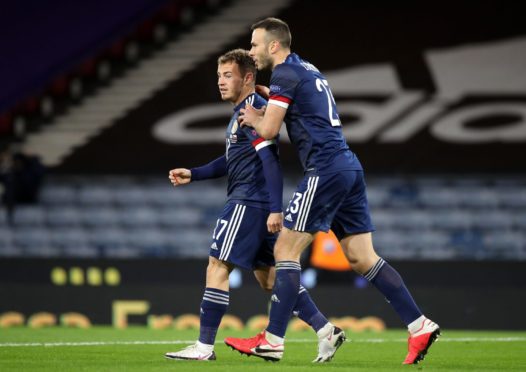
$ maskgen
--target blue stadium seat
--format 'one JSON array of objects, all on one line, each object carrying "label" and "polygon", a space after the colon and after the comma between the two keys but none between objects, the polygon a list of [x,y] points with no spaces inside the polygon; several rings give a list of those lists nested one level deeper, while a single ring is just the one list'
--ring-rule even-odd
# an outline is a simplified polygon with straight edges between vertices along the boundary
[{"label": "blue stadium seat", "polygon": [[203,214],[200,209],[196,208],[184,207],[179,208],[174,206],[170,207],[159,209],[157,213],[157,216],[159,224],[164,227],[172,227],[174,228],[201,225],[203,218]]},{"label": "blue stadium seat", "polygon": [[62,256],[69,258],[81,258],[83,259],[88,258],[92,259],[99,258],[101,255],[99,250],[97,247],[89,245],[82,245],[74,247],[72,246],[66,247],[62,250]]},{"label": "blue stadium seat", "polygon": [[150,192],[146,188],[132,187],[128,186],[127,188],[113,189],[113,198],[116,203],[125,207],[139,206],[144,204],[148,202],[147,194]]},{"label": "blue stadium seat", "polygon": [[457,257],[461,259],[468,258],[474,258],[481,259],[485,255],[484,250],[483,237],[481,233],[477,231],[473,230],[458,230],[451,232],[449,246],[453,248],[457,251]]},{"label": "blue stadium seat", "polygon": [[81,220],[84,225],[90,227],[108,227],[115,226],[119,225],[120,221],[120,215],[115,207],[106,207],[108,206],[97,207],[86,207],[81,210]]},{"label": "blue stadium seat", "polygon": [[81,204],[99,206],[113,203],[113,194],[111,188],[109,188],[98,186],[86,186],[80,189],[78,196],[78,200]]},{"label": "blue stadium seat", "polygon": [[184,231],[174,232],[170,235],[170,241],[167,250],[167,254],[173,257],[185,257],[192,258],[207,257],[209,253],[211,243],[212,243],[211,233],[204,234],[200,229],[185,229]]},{"label": "blue stadium seat", "polygon": [[494,208],[498,206],[499,201],[495,192],[485,187],[473,187],[471,188],[463,188],[455,189],[454,191],[458,196],[460,205],[464,207],[473,208]]},{"label": "blue stadium seat", "polygon": [[418,199],[420,204],[425,207],[432,208],[454,208],[459,206],[460,204],[459,196],[452,190],[448,188],[442,188],[428,187],[420,190],[418,194]]},{"label": "blue stadium seat", "polygon": [[494,209],[485,209],[473,214],[473,222],[472,227],[484,230],[503,229],[511,229],[513,225],[513,215],[505,211],[501,211]]},{"label": "blue stadium seat", "polygon": [[376,251],[382,256],[387,258],[392,257],[404,257],[402,258],[414,257],[414,253],[413,249],[409,247],[411,241],[408,235],[401,232],[395,229],[391,230],[389,228],[373,233],[373,243]]},{"label": "blue stadium seat", "polygon": [[[429,229],[433,224],[433,220],[430,216],[430,212],[428,210],[416,209],[398,209],[398,213],[392,217],[392,226],[399,228],[408,230],[413,229],[419,231],[423,229]],[[373,215],[373,220],[375,219],[375,215]]]},{"label": "blue stadium seat", "polygon": [[16,226],[42,226],[45,222],[45,214],[42,208],[38,205],[21,205],[17,206],[14,212],[14,222]]},{"label": "blue stadium seat", "polygon": [[46,185],[42,189],[40,195],[40,202],[46,205],[53,205],[58,204],[62,205],[73,204],[77,201],[77,192],[74,186],[70,185]]},{"label": "blue stadium seat", "polygon": [[390,187],[389,192],[388,199],[384,201],[384,205],[396,208],[405,207],[409,207],[414,206],[419,202],[418,195],[419,191],[415,185],[411,184],[405,184],[403,183],[398,185]]},{"label": "blue stadium seat", "polygon": [[90,244],[94,246],[103,251],[110,249],[124,247],[128,246],[128,241],[127,232],[125,229],[112,227],[100,227],[90,230],[89,239]]},{"label": "blue stadium seat", "polygon": [[396,225],[396,221],[399,217],[399,213],[395,210],[379,208],[371,209],[371,215],[372,221],[377,230],[378,231],[382,231],[386,229],[390,229],[392,227]]},{"label": "blue stadium seat", "polygon": [[517,209],[522,209],[526,208],[526,185],[522,185],[522,187],[513,187],[499,188],[498,196],[498,200],[500,205],[506,208]]},{"label": "blue stadium seat", "polygon": [[4,209],[2,205],[0,205],[0,227],[6,226],[8,224],[7,219],[7,212],[5,208]]},{"label": "blue stadium seat", "polygon": [[40,258],[59,258],[63,257],[63,252],[61,248],[50,245],[30,245],[32,246],[27,246],[23,248],[24,255],[26,256]]},{"label": "blue stadium seat", "polygon": [[63,249],[73,249],[77,247],[81,247],[89,245],[89,235],[86,230],[80,228],[63,227],[59,228],[50,230],[50,239],[53,246],[61,247]]},{"label": "blue stadium seat", "polygon": [[498,250],[502,251],[508,258],[515,259],[518,252],[526,248],[526,242],[522,233],[521,232],[505,231],[494,231],[484,234],[484,243],[487,248],[491,250]]},{"label": "blue stadium seat", "polygon": [[17,246],[25,248],[32,247],[45,247],[51,245],[51,239],[50,234],[48,229],[43,227],[23,227],[21,228],[15,228],[13,236],[13,243]]},{"label": "blue stadium seat", "polygon": [[130,227],[136,227],[153,226],[157,225],[158,217],[156,210],[152,208],[148,207],[138,206],[130,207],[119,209],[120,221],[123,225]]},{"label": "blue stadium seat", "polygon": [[512,214],[513,222],[513,226],[517,229],[519,230],[526,231],[526,210],[520,210],[518,211],[517,211]]},{"label": "blue stadium seat", "polygon": [[23,251],[15,247],[14,242],[14,234],[12,229],[2,226],[0,229],[0,257],[18,257],[23,255]]},{"label": "blue stadium seat", "polygon": [[383,187],[374,186],[368,185],[367,192],[367,196],[369,204],[372,208],[378,208],[384,206],[388,202],[389,198],[389,192],[387,188]]},{"label": "blue stadium seat", "polygon": [[51,226],[55,227],[66,226],[79,226],[82,222],[81,214],[78,207],[72,206],[70,207],[55,207],[47,211],[47,223]]},{"label": "blue stadium seat", "polygon": [[433,227],[438,229],[451,230],[468,229],[472,227],[473,223],[473,214],[469,212],[464,210],[454,209],[439,209],[435,211],[431,209],[429,216],[433,222]]},{"label": "blue stadium seat", "polygon": [[185,195],[180,191],[184,188],[176,188],[170,185],[167,179],[167,185],[163,186],[155,186],[149,189],[145,196],[145,200],[146,200],[155,207],[179,206],[185,203]]},{"label": "blue stadium seat", "polygon": [[128,246],[138,249],[143,257],[163,257],[167,246],[167,240],[171,237],[162,231],[163,230],[152,228],[139,228],[129,230],[127,235],[128,241]]}]

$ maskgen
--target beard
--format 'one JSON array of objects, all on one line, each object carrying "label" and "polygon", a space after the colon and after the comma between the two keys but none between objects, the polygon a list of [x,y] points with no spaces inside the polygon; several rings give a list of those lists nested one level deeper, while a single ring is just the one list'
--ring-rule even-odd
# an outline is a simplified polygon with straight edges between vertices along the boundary
[{"label": "beard", "polygon": [[260,57],[257,64],[257,68],[258,70],[262,70],[271,69],[272,67],[272,59],[267,55],[263,55],[265,56],[260,56]]}]

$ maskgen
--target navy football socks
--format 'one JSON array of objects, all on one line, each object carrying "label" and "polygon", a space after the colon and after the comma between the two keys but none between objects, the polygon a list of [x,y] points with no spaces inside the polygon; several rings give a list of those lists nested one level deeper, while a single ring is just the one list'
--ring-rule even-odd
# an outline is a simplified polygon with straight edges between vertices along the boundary
[{"label": "navy football socks", "polygon": [[280,261],[276,263],[276,278],[271,298],[270,321],[266,330],[273,335],[280,337],[284,337],[286,330],[292,311],[296,304],[299,295],[301,266],[298,262],[290,261]]},{"label": "navy football socks", "polygon": [[200,311],[200,330],[199,341],[204,344],[210,345],[214,345],[217,332],[222,318],[226,311],[229,304],[229,292],[213,288],[206,288],[204,293]]},{"label": "navy football socks", "polygon": [[384,260],[381,257],[376,263],[364,276],[371,283],[384,295],[387,301],[391,304],[402,320],[407,325],[422,315],[422,313],[416,304],[398,272]]},{"label": "navy football socks", "polygon": [[298,297],[297,302],[292,312],[296,312],[298,317],[310,326],[317,332],[324,326],[328,323],[327,318],[320,312],[310,296],[308,292],[301,284]]}]

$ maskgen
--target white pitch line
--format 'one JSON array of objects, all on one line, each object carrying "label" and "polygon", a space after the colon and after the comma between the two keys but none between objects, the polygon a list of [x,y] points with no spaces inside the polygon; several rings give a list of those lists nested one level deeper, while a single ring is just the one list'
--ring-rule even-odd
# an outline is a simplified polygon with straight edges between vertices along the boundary
[{"label": "white pitch line", "polygon": [[[167,341],[114,341],[72,342],[50,342],[14,343],[0,343],[0,347],[39,347],[90,346],[103,346],[126,345],[156,345],[191,344],[195,342],[195,340],[190,341],[184,340],[169,340]],[[526,342],[526,337],[485,337],[447,338],[443,337],[439,339],[441,343],[444,342]],[[372,343],[407,342],[407,339],[389,339],[375,338],[377,339],[351,340],[354,343]],[[289,339],[287,343],[315,343],[316,339]],[[222,344],[222,341],[216,341],[216,344]]]}]

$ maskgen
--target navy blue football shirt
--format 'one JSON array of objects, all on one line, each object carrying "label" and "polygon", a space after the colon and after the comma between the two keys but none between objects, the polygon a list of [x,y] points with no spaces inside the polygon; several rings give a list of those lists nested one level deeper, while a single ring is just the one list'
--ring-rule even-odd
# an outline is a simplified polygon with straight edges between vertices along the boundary
[{"label": "navy blue football shirt", "polygon": [[[246,205],[256,207],[269,208],[272,210],[281,210],[281,195],[274,197],[279,197],[279,200],[269,200],[269,194],[265,179],[262,162],[258,156],[257,152],[265,148],[276,153],[277,158],[277,144],[275,139],[269,140],[265,140],[258,135],[254,129],[246,126],[241,127],[238,122],[238,117],[241,109],[248,103],[257,109],[261,108],[267,104],[266,100],[257,94],[251,94],[247,98],[234,108],[234,112],[226,131],[226,150],[225,154],[227,163],[228,185],[228,200],[241,201]],[[273,177],[281,177],[281,174],[277,174]]]},{"label": "navy blue football shirt", "polygon": [[271,74],[269,104],[275,104],[288,110],[284,119],[291,142],[297,147],[300,160],[306,173],[326,174],[344,170],[363,170],[359,160],[346,144],[334,99],[327,81],[317,68],[294,53],[288,56],[284,62],[276,66]]}]

